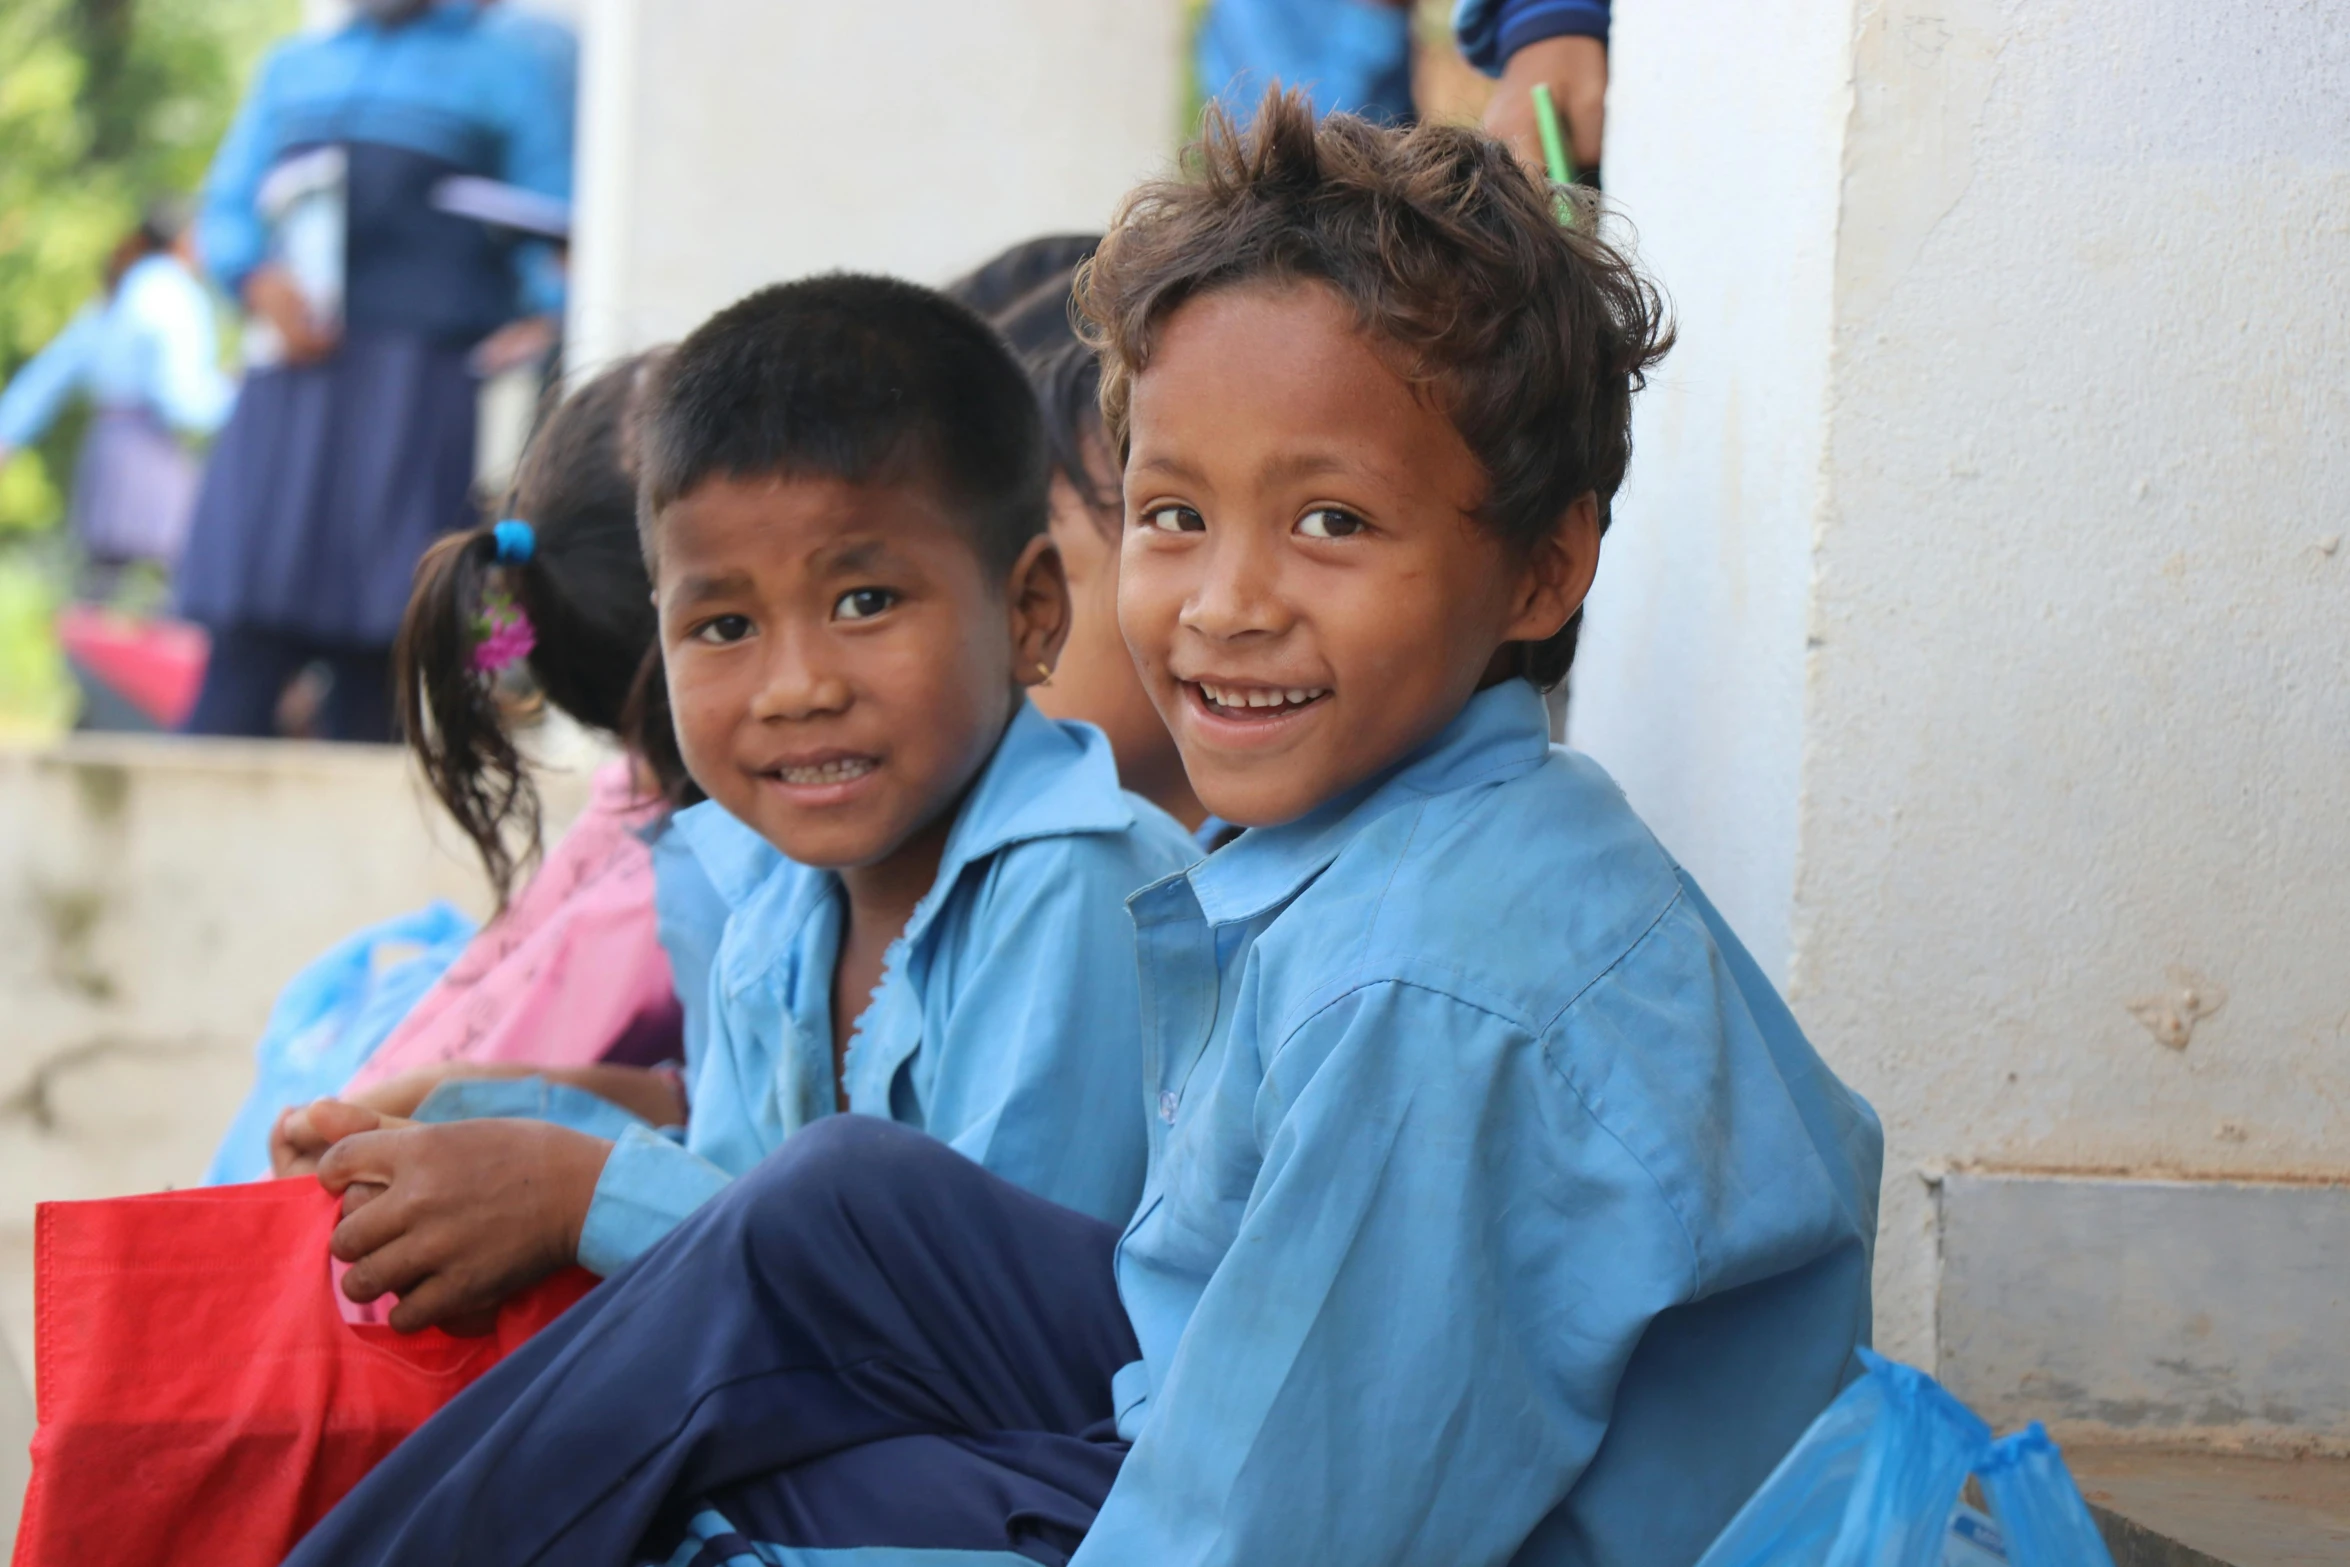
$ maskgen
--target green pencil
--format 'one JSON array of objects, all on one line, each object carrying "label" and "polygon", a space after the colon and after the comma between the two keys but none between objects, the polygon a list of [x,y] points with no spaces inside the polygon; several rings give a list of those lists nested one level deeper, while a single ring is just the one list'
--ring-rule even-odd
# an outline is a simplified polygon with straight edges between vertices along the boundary
[{"label": "green pencil", "polygon": [[[1550,87],[1547,83],[1536,83],[1531,90],[1531,98],[1549,177],[1557,186],[1571,186],[1576,183],[1577,173],[1562,133],[1559,117]],[[1572,224],[1572,203],[1562,190],[1556,198],[1561,223]]]}]

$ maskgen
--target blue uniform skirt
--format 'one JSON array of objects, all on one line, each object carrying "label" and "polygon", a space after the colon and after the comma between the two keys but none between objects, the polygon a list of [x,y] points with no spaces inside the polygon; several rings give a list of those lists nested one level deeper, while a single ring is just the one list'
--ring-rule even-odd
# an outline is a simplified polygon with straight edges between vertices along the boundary
[{"label": "blue uniform skirt", "polygon": [[321,365],[260,370],[248,376],[204,475],[177,584],[182,615],[217,630],[246,626],[355,648],[392,642],[409,596],[417,559],[435,537],[475,522],[470,496],[475,464],[477,382],[467,366],[467,347],[411,333],[353,331]]}]

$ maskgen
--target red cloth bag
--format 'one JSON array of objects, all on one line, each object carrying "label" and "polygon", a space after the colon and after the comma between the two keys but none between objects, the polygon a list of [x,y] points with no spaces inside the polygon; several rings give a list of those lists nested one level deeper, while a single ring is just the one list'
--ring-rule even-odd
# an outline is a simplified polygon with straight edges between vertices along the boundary
[{"label": "red cloth bag", "polygon": [[271,1567],[389,1451],[458,1392],[593,1287],[594,1276],[570,1269],[507,1303],[490,1336],[456,1339],[433,1329],[413,1336],[344,1321],[329,1285],[328,1239],[340,1213],[337,1200],[308,1178],[105,1201],[40,1204],[36,1219],[36,1368],[38,1428],[32,1444],[33,1468],[14,1555],[15,1567],[84,1567],[171,1562],[216,1567]]}]

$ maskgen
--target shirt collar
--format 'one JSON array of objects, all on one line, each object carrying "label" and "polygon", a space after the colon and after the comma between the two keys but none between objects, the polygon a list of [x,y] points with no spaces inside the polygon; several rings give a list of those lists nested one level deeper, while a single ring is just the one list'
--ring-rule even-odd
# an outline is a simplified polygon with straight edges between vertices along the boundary
[{"label": "shirt collar", "polygon": [[[916,939],[966,867],[1020,841],[1059,835],[1125,831],[1136,817],[1120,786],[1107,738],[1090,724],[1055,722],[1023,699],[982,773],[964,800],[945,846],[936,880],[908,921],[906,939]],[[673,824],[721,897],[734,909],[748,904],[780,867],[793,864],[761,836],[711,801],[678,812]],[[807,898],[829,890],[829,875],[804,878]]]},{"label": "shirt collar", "polygon": [[1023,698],[989,762],[962,805],[948,839],[935,882],[909,919],[904,939],[916,941],[965,868],[1019,842],[1054,836],[1125,831],[1135,823],[1134,809],[1119,784],[1114,757],[1104,734],[1089,724],[1054,721]]},{"label": "shirt collar", "polygon": [[1389,811],[1435,795],[1516,776],[1539,766],[1550,750],[1548,715],[1540,693],[1524,680],[1512,679],[1476,694],[1442,732],[1403,761],[1289,823],[1248,831],[1186,873],[1203,916],[1213,925],[1252,919],[1290,898],[1331,863],[1360,830]]}]

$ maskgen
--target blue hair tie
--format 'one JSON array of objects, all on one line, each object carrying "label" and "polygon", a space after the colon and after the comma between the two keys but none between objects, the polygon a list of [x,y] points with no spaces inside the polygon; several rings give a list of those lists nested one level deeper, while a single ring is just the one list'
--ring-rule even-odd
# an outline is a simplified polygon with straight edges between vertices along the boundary
[{"label": "blue hair tie", "polygon": [[514,519],[498,521],[492,529],[497,560],[502,563],[519,566],[528,563],[535,553],[535,532],[530,522]]}]

